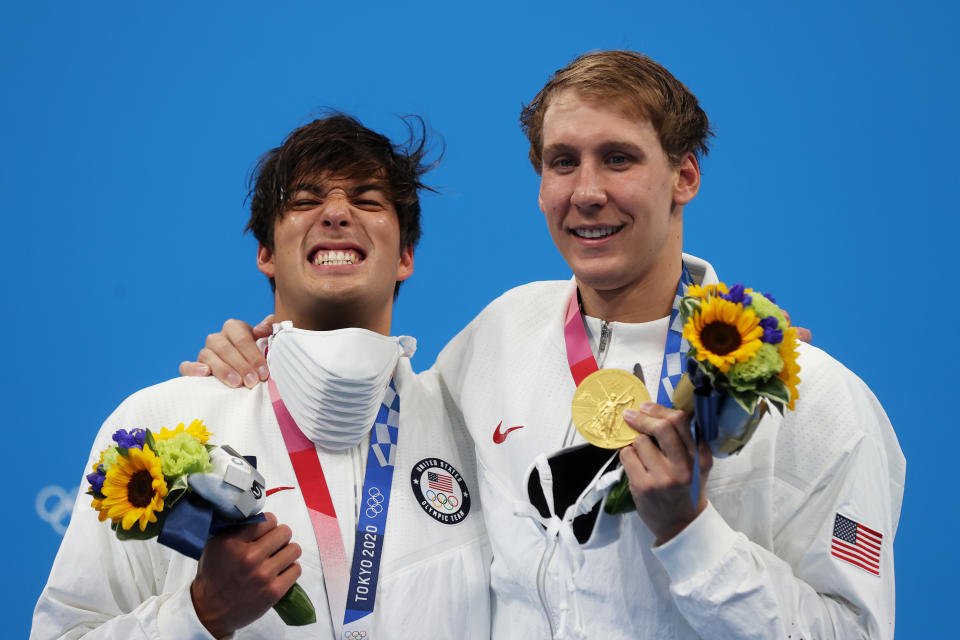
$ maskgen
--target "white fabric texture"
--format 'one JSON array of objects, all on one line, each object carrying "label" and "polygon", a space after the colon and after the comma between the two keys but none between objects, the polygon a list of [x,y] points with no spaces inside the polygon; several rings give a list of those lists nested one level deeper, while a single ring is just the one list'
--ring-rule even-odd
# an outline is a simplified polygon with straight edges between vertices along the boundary
[{"label": "white fabric texture", "polygon": [[379,410],[385,389],[400,357],[411,357],[416,350],[416,340],[409,336],[389,337],[362,328],[348,328],[329,331],[312,331],[295,328],[290,321],[273,324],[274,333],[266,340],[269,347],[267,354],[269,368],[286,406],[302,432],[315,444],[330,450],[344,450],[358,445],[368,432]]},{"label": "white fabric texture", "polygon": [[[396,381],[401,398],[399,442],[375,613],[368,630],[370,640],[422,637],[484,639],[489,638],[489,549],[480,515],[479,496],[474,494],[468,516],[456,524],[441,524],[422,509],[411,485],[411,469],[423,458],[441,458],[459,471],[472,494],[477,486],[475,462],[465,436],[450,429],[439,400],[440,389],[433,373],[415,378],[405,358],[398,365]],[[106,638],[179,640],[210,637],[195,615],[189,591],[198,563],[151,540],[119,542],[90,506],[90,497],[81,492],[50,575],[35,610],[31,638]],[[255,456],[269,488],[291,487],[268,495],[266,509],[292,528],[294,541],[303,548],[301,584],[316,606],[318,623],[303,627],[286,627],[273,610],[231,636],[237,640],[334,638],[314,532],[264,384],[252,390],[227,388],[214,379],[178,378],[141,391],[128,398],[104,423],[91,450],[91,464],[118,428],[144,427],[157,430],[201,417],[218,444],[229,444],[242,454]],[[363,476],[367,442],[343,452],[318,451],[339,519],[348,559],[352,557],[359,491]]]},{"label": "white fabric texture", "polygon": [[[767,415],[741,454],[715,460],[707,485],[708,509],[674,539],[655,549],[653,536],[635,512],[611,517],[601,512],[597,526],[616,542],[598,548],[587,545],[577,554],[565,549],[559,525],[549,531],[517,505],[526,502],[525,474],[536,458],[564,447],[575,387],[566,360],[562,320],[574,282],[537,282],[511,290],[493,302],[443,350],[436,364],[453,417],[465,424],[476,444],[484,515],[492,547],[493,635],[497,640],[555,637],[691,639],[798,638],[893,638],[894,586],[893,545],[903,493],[905,462],[893,431],[879,403],[862,381],[818,348],[800,345],[801,379],[797,409],[785,416]],[[879,578],[830,555],[834,518],[838,512],[883,534]],[[683,258],[697,283],[717,282],[710,264],[686,254]],[[501,423],[502,431],[520,425],[499,442],[491,436]]]}]

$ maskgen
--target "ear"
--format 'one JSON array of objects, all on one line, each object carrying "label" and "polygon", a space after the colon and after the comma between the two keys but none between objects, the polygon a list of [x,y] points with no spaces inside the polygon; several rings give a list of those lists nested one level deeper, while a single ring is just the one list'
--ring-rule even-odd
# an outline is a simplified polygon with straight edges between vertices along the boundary
[{"label": "ear", "polygon": [[411,276],[414,270],[414,250],[412,246],[408,246],[401,250],[398,264],[396,281],[400,282],[405,280]]},{"label": "ear", "polygon": [[265,275],[269,278],[275,278],[274,252],[261,243],[258,244],[257,257],[257,268]]},{"label": "ear", "polygon": [[695,155],[688,151],[683,157],[677,170],[677,175],[674,190],[673,200],[674,204],[682,206],[688,203],[697,195],[700,184],[700,171],[698,162]]},{"label": "ear", "polygon": [[540,186],[538,192],[538,206],[542,213],[546,214],[543,199],[543,182],[541,178]]}]

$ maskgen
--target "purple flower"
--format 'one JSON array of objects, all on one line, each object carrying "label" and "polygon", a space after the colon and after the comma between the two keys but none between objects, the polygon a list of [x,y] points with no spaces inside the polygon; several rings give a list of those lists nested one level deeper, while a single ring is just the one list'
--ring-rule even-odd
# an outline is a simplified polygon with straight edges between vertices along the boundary
[{"label": "purple flower", "polygon": [[763,293],[763,296],[776,305],[776,301],[773,295],[768,293]]},{"label": "purple flower", "polygon": [[98,467],[98,471],[87,475],[86,478],[95,492],[102,493],[102,489],[105,479],[105,474],[101,473],[102,465]]},{"label": "purple flower", "polygon": [[777,344],[781,342],[783,338],[783,333],[778,327],[778,321],[776,317],[772,316],[768,316],[760,320],[759,324],[763,329],[762,341],[771,344]]},{"label": "purple flower", "polygon": [[727,294],[721,294],[721,297],[733,303],[740,303],[746,306],[752,303],[752,297],[746,293],[743,284],[737,283],[732,286]]},{"label": "purple flower", "polygon": [[133,448],[142,449],[145,441],[145,430],[141,429],[134,429],[129,432],[123,429],[119,429],[113,434],[113,438],[117,443],[119,447],[127,449]]}]

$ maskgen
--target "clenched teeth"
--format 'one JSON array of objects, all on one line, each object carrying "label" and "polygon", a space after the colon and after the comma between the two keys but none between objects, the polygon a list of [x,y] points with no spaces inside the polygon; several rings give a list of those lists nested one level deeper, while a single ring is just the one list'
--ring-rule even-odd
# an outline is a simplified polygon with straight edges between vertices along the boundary
[{"label": "clenched teeth", "polygon": [[590,228],[577,228],[573,229],[573,233],[582,238],[594,239],[608,236],[621,230],[624,226],[615,226],[617,227],[610,226]]},{"label": "clenched teeth", "polygon": [[313,265],[334,265],[355,264],[361,262],[362,258],[358,252],[354,250],[320,250],[313,256]]}]

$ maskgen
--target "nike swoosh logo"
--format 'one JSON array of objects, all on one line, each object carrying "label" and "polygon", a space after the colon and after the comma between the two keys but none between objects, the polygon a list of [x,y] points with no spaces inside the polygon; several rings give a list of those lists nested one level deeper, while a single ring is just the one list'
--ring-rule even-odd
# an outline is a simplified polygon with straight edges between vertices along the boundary
[{"label": "nike swoosh logo", "polygon": [[521,425],[508,428],[506,431],[501,431],[502,420],[497,426],[493,434],[493,443],[499,444],[503,442],[506,438],[509,433],[514,430],[524,428],[524,425]]},{"label": "nike swoosh logo", "polygon": [[268,489],[266,492],[266,496],[269,496],[279,491],[288,490],[292,490],[296,487],[282,486],[284,487],[279,487]]}]

